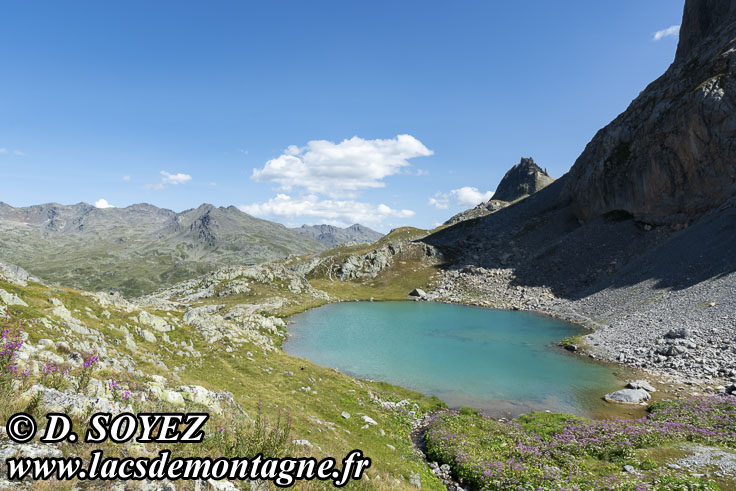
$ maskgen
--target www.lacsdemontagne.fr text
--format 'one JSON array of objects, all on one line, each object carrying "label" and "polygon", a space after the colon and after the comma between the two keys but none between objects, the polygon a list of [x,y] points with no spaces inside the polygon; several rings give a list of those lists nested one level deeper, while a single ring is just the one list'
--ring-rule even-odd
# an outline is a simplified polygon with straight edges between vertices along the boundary
[{"label": "www.lacsdemontagne.fr text", "polygon": [[103,450],[95,450],[90,453],[89,464],[85,466],[83,459],[78,457],[58,458],[11,458],[6,460],[9,480],[20,480],[28,478],[35,480],[71,480],[188,480],[207,479],[250,480],[268,480],[281,487],[290,486],[301,480],[331,480],[336,487],[344,486],[350,479],[360,479],[363,473],[370,465],[370,459],[363,456],[360,450],[351,451],[342,461],[342,468],[338,468],[335,459],[328,458],[318,461],[314,458],[265,458],[260,454],[252,458],[172,458],[170,450],[161,451],[156,458],[128,458],[104,457]]},{"label": "www.lacsdemontagne.fr text", "polygon": [[[81,457],[23,457],[6,459],[7,477],[12,481],[31,480],[131,480],[135,481],[152,480],[261,480],[270,481],[280,487],[289,487],[297,481],[311,480],[332,481],[334,486],[342,487],[351,480],[361,479],[363,473],[371,464],[371,459],[363,455],[361,450],[355,449],[342,458],[342,468],[338,467],[336,460],[328,457],[318,461],[312,457],[299,457],[267,458],[261,454],[248,458],[172,457],[170,450],[161,450],[157,457],[105,457],[102,450],[92,450],[86,463]],[[138,442],[183,443],[200,444],[204,436],[202,428],[209,418],[207,413],[122,413],[114,417],[109,413],[95,413],[90,419],[90,426],[84,436],[85,443],[100,443],[109,440],[121,444],[134,440]],[[47,422],[46,430],[40,438],[41,443],[74,442],[78,440],[69,415],[49,412],[46,416]],[[6,422],[6,434],[16,443],[30,442],[38,432],[38,426],[32,416],[26,413],[16,413]]]}]

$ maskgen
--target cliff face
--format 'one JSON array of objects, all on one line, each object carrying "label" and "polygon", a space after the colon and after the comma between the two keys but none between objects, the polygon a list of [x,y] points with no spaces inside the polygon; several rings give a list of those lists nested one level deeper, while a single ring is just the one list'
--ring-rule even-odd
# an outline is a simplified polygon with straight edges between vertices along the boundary
[{"label": "cliff face", "polygon": [[520,162],[512,167],[504,176],[493,195],[493,199],[510,202],[535,193],[555,180],[549,176],[546,171],[542,169],[530,158],[521,158]]},{"label": "cliff face", "polygon": [[631,104],[628,109],[596,134],[572,167],[562,194],[573,203],[575,213],[582,221],[613,210],[627,211],[638,219],[652,223],[669,223],[688,222],[696,215],[718,206],[736,194],[736,2],[717,0],[686,0],[678,47],[675,61],[661,77],[646,88]]}]

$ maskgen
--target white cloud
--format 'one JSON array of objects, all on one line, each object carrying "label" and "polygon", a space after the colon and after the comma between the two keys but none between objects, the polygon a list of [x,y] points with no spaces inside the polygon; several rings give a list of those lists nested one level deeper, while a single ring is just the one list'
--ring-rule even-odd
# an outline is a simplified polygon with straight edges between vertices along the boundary
[{"label": "white cloud", "polygon": [[101,198],[94,203],[95,208],[105,209],[110,208],[115,208],[115,206],[108,203],[105,199]]},{"label": "white cloud", "polygon": [[14,152],[13,153],[18,156],[25,156],[25,153],[19,150],[14,150]]},{"label": "white cloud", "polygon": [[471,187],[465,186],[451,191],[452,194],[461,205],[473,206],[491,199],[494,193],[493,191],[480,192],[476,187]]},{"label": "white cloud", "polygon": [[5,148],[0,148],[0,153],[4,153],[8,150]]},{"label": "white cloud", "polygon": [[408,160],[416,157],[433,155],[432,151],[411,135],[399,135],[392,139],[365,140],[356,136],[336,144],[325,140],[309,141],[305,147],[290,146],[278,157],[268,161],[262,169],[253,169],[252,178],[257,181],[278,183],[281,189],[288,191],[297,188],[303,188],[310,193],[317,193],[335,197],[353,196],[360,189],[384,187],[383,178],[399,173],[402,168],[410,165]]},{"label": "white cloud", "polygon": [[494,193],[493,191],[480,192],[476,187],[465,186],[460,188],[452,190],[448,193],[439,192],[429,199],[428,203],[438,209],[447,209],[451,204],[460,206],[471,207],[491,199]]},{"label": "white cloud", "polygon": [[173,174],[169,173],[165,171],[161,171],[160,174],[164,176],[162,179],[162,184],[174,184],[174,185],[186,183],[192,179],[191,175],[181,173]]},{"label": "white cloud", "polygon": [[165,189],[168,184],[178,185],[179,184],[183,184],[192,180],[192,176],[186,174],[180,173],[172,174],[168,172],[164,171],[160,171],[160,174],[163,176],[160,181],[152,184],[148,184],[144,186],[144,189],[158,190]]},{"label": "white cloud", "polygon": [[443,193],[437,192],[434,197],[429,198],[428,203],[438,209],[447,209],[449,206],[449,193]]},{"label": "white cloud", "polygon": [[278,194],[275,198],[271,198],[266,202],[238,206],[241,211],[249,214],[267,218],[284,220],[288,221],[298,219],[315,223],[328,223],[343,226],[358,223],[369,225],[379,225],[386,217],[408,218],[415,215],[414,211],[404,209],[400,210],[394,209],[384,204],[375,205],[368,203],[349,200],[321,200],[316,194],[302,197],[294,197],[284,194]]},{"label": "white cloud", "polygon": [[122,177],[122,180],[127,182],[131,180],[131,176],[127,175],[126,175]]},{"label": "white cloud", "polygon": [[245,155],[248,155],[248,150],[243,149],[239,149],[239,152]]},{"label": "white cloud", "polygon": [[674,25],[665,29],[657,31],[653,36],[653,41],[658,41],[666,37],[676,37],[679,35],[680,25]]}]

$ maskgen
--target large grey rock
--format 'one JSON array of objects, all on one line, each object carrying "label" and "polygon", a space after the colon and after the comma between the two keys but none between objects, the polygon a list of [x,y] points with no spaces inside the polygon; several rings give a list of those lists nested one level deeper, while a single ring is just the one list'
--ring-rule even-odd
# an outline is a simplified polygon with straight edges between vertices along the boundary
[{"label": "large grey rock", "polygon": [[0,458],[3,462],[11,458],[59,458],[63,457],[63,453],[59,447],[50,444],[30,443],[23,444],[9,443],[0,446]]},{"label": "large grey rock", "polygon": [[184,385],[176,388],[175,390],[180,393],[184,401],[187,401],[205,406],[216,414],[222,414],[224,409],[228,407],[233,407],[241,409],[231,393],[222,391],[212,391],[197,385]]},{"label": "large grey rock", "polygon": [[168,332],[174,330],[174,327],[170,325],[167,321],[160,317],[149,313],[146,311],[141,311],[138,316],[137,319],[139,323],[152,327],[155,330],[159,332]]},{"label": "large grey rock", "polygon": [[63,412],[73,417],[84,418],[96,412],[109,412],[115,415],[124,412],[132,412],[132,408],[129,404],[115,403],[104,397],[91,397],[69,390],[62,392],[41,385],[37,383],[20,396],[22,400],[30,401],[34,396],[39,398],[39,409],[45,413],[58,412]]},{"label": "large grey rock", "polygon": [[644,380],[634,380],[636,381],[631,381],[627,383],[627,388],[632,389],[642,389],[648,392],[656,392],[656,390],[648,381]]},{"label": "large grey rock", "polygon": [[26,302],[19,298],[16,294],[8,292],[0,288],[0,300],[7,305],[18,305],[26,307],[28,306]]},{"label": "large grey rock", "polygon": [[[27,282],[41,282],[38,278],[32,276],[21,267],[0,262],[0,279],[3,279],[8,282],[19,286],[27,286]],[[0,210],[5,205],[1,202],[0,202]]]},{"label": "large grey rock", "polygon": [[676,329],[671,329],[665,334],[665,338],[670,339],[684,339],[688,337],[689,333],[686,328],[678,328]]},{"label": "large grey rock", "polygon": [[605,395],[604,399],[609,402],[628,404],[641,404],[651,399],[650,393],[643,389],[622,389]]},{"label": "large grey rock", "polygon": [[410,292],[409,295],[414,297],[425,298],[427,295],[425,291],[419,288],[416,288]]}]

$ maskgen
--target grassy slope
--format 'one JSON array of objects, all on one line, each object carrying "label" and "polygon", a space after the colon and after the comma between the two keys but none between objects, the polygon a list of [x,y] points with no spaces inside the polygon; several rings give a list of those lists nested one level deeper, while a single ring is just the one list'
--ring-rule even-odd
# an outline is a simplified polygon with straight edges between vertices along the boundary
[{"label": "grassy slope", "polygon": [[[736,419],[736,398],[711,398],[654,403],[647,418],[629,421],[617,420],[592,422],[587,419],[559,413],[530,413],[510,422],[491,420],[471,410],[439,414],[431,424],[427,436],[427,447],[430,458],[450,464],[455,474],[461,476],[475,488],[493,489],[497,486],[515,486],[520,483],[545,489],[563,486],[578,486],[583,489],[619,488],[633,489],[646,484],[653,485],[654,489],[735,489],[736,476],[717,475],[716,468],[709,469],[710,477],[671,469],[669,465],[692,453],[693,441],[732,453],[736,445],[734,426]],[[634,473],[624,472],[623,466],[632,466]]]},{"label": "grassy slope", "polygon": [[347,281],[334,281],[328,278],[326,268],[334,264],[339,264],[352,254],[363,255],[392,242],[416,240],[427,235],[428,231],[410,227],[403,227],[394,230],[374,243],[333,249],[320,255],[329,259],[326,264],[318,268],[308,276],[310,282],[314,287],[327,292],[331,298],[347,301],[354,300],[405,300],[409,292],[416,288],[427,288],[439,266],[432,263],[416,251],[408,251],[395,256],[392,265],[379,273],[375,278],[365,277]]},{"label": "grassy slope", "polygon": [[[105,327],[110,324],[122,325],[130,321],[130,314],[97,304],[95,300],[76,290],[36,284],[21,288],[0,280],[0,288],[19,295],[30,307],[10,306],[14,323],[21,319],[30,341],[35,344],[39,339],[65,340],[74,348],[85,338],[69,332],[61,333],[31,322],[50,312],[49,294],[63,302],[73,315],[104,335],[108,349],[114,347],[116,359],[128,354],[138,361],[137,366],[146,376],[141,379],[125,374],[115,374],[106,369],[94,374],[101,379],[112,377],[124,380],[131,389],[146,383],[150,375],[161,375],[170,380],[170,385],[195,384],[214,390],[230,390],[249,416],[255,419],[261,398],[265,418],[275,419],[279,410],[290,413],[293,423],[291,438],[309,440],[314,446],[310,449],[299,447],[299,453],[311,453],[317,457],[342,455],[355,448],[359,448],[374,461],[367,474],[372,479],[356,485],[390,489],[408,487],[407,480],[412,473],[418,473],[426,489],[441,489],[440,484],[420,459],[413,454],[410,439],[409,417],[396,412],[385,410],[371,400],[371,394],[389,401],[408,399],[418,404],[419,413],[441,407],[440,401],[385,383],[361,381],[281,352],[264,352],[248,344],[237,346],[212,345],[194,330],[181,323],[182,327],[168,333],[172,341],[192,340],[196,349],[206,355],[201,358],[179,356],[136,336],[137,352],[132,352],[124,347],[122,331]],[[262,297],[272,293],[261,289],[241,298],[230,298],[229,302],[238,303]],[[320,302],[305,305],[295,301],[283,308],[280,314],[285,315]],[[363,429],[362,415],[368,415],[379,424]],[[5,407],[3,418],[18,407]],[[175,380],[171,372],[177,366],[180,380]],[[108,310],[111,314],[109,321],[103,318],[102,310]],[[348,420],[340,416],[344,410],[352,415]],[[171,312],[171,316],[181,318],[182,312]],[[309,387],[317,393],[303,391],[301,387]],[[333,428],[317,421],[334,423]],[[90,312],[100,320],[89,317],[85,312]],[[155,360],[161,360],[167,368],[160,366]]]}]

